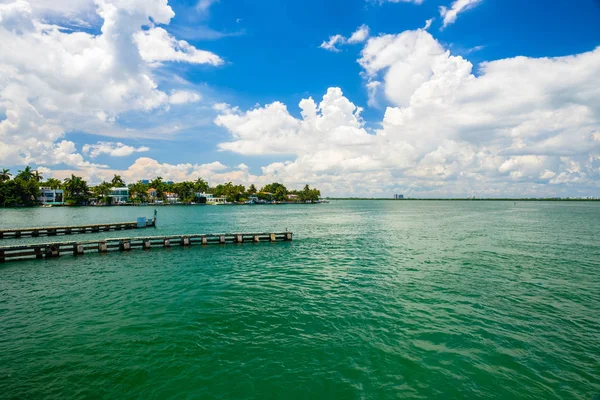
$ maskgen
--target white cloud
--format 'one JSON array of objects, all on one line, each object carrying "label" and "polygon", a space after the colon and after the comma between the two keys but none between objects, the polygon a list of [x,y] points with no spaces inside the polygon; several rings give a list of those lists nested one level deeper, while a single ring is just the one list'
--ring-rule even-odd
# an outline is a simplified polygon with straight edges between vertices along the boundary
[{"label": "white cloud", "polygon": [[218,56],[211,52],[197,49],[184,40],[177,40],[164,29],[160,27],[156,27],[145,31],[139,31],[134,36],[135,41],[138,45],[141,57],[148,62],[159,62],[168,61],[185,62],[199,64],[208,64],[216,66],[223,64],[223,60]]},{"label": "white cloud", "polygon": [[369,37],[369,33],[370,31],[368,26],[366,25],[362,25],[354,32],[348,40],[347,42],[351,44],[359,43],[363,42]]},{"label": "white cloud", "polygon": [[197,93],[192,91],[184,90],[172,90],[169,99],[170,104],[178,105],[182,104],[191,103],[197,102],[201,100],[201,96]]},{"label": "white cloud", "polygon": [[339,52],[340,50],[335,46],[346,43],[346,39],[341,35],[337,34],[337,35],[330,36],[328,40],[323,42],[319,47],[326,50],[335,52]]},{"label": "white cloud", "polygon": [[484,0],[455,0],[449,10],[447,7],[443,6],[440,7],[440,14],[443,19],[443,24],[442,29],[455,22],[458,16],[458,14],[468,10],[480,4]]},{"label": "white cloud", "polygon": [[423,29],[426,30],[428,30],[431,26],[434,20],[434,18],[432,18],[427,20],[426,19],[426,23]]},{"label": "white cloud", "polygon": [[82,153],[89,156],[91,158],[95,158],[102,154],[106,154],[113,157],[119,157],[128,156],[134,153],[141,152],[146,152],[150,150],[148,147],[142,146],[137,148],[135,147],[126,145],[120,142],[103,142],[101,141],[96,144],[85,144],[82,149]]},{"label": "white cloud", "polygon": [[221,108],[215,123],[231,132],[232,140],[220,145],[221,149],[249,155],[279,155],[285,160],[263,167],[263,175],[286,181],[315,183],[336,193],[373,194],[399,187],[406,193],[448,195],[471,193],[491,196],[552,194],[562,190],[599,191],[600,173],[600,143],[597,138],[600,125],[600,77],[596,72],[600,62],[600,49],[574,56],[555,58],[534,58],[520,57],[483,63],[477,76],[472,73],[472,64],[462,57],[454,56],[426,31],[420,29],[395,35],[384,35],[369,39],[363,50],[360,60],[371,102],[380,90],[390,104],[379,129],[367,130],[360,116],[360,109],[343,96],[340,89],[331,87],[318,105],[310,98],[300,101],[301,118],[294,117],[283,103],[277,102],[245,111],[230,106]]},{"label": "white cloud", "polygon": [[349,44],[354,44],[361,43],[368,39],[370,32],[370,28],[366,25],[362,25],[351,35],[352,36],[348,39],[342,35],[338,34],[330,36],[328,40],[323,42],[319,47],[326,50],[336,52],[340,52],[339,46]]},{"label": "white cloud", "polygon": [[178,41],[155,24],[168,24],[175,13],[165,0],[96,0],[97,17],[102,21],[100,33],[96,35],[81,31],[66,30],[42,23],[40,19],[48,9],[58,11],[72,7],[74,13],[81,10],[72,2],[58,0],[54,8],[50,2],[19,0],[0,4],[0,73],[0,115],[7,115],[0,123],[0,162],[4,165],[20,165],[28,163],[43,163],[71,162],[73,166],[86,165],[76,156],[66,157],[61,142],[66,132],[74,130],[103,134],[119,130],[117,123],[119,115],[129,112],[146,112],[187,101],[197,101],[197,97],[190,91],[174,92],[170,95],[159,89],[155,75],[157,62],[172,61],[218,65],[223,61],[214,54],[197,49],[182,41]]}]

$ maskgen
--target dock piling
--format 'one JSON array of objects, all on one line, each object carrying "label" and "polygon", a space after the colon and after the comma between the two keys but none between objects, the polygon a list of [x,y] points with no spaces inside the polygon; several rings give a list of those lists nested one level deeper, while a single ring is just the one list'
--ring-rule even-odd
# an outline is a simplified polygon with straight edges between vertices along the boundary
[{"label": "dock piling", "polygon": [[283,232],[281,233],[242,233],[208,234],[192,234],[168,236],[160,236],[125,238],[119,238],[79,241],[66,241],[50,243],[36,243],[5,246],[0,246],[0,262],[28,259],[58,258],[65,254],[77,257],[96,249],[99,254],[108,253],[112,251],[119,251],[124,252],[136,249],[150,249],[154,247],[188,247],[200,243],[204,245],[217,244],[225,245],[232,243],[242,243],[251,240],[256,243],[265,242],[281,242],[293,240],[291,232]]}]

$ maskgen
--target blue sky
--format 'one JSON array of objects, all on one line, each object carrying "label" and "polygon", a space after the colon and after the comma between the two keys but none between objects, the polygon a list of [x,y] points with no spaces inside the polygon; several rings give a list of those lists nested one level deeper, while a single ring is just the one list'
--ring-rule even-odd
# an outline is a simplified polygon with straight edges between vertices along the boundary
[{"label": "blue sky", "polygon": [[[0,153],[0,165],[17,169],[26,162],[40,168],[48,176],[62,177],[75,172],[97,182],[119,172],[131,180],[141,179],[155,171],[175,180],[203,175],[213,183],[230,180],[260,184],[276,179],[297,187],[308,182],[333,195],[387,195],[399,191],[417,196],[512,195],[599,195],[600,157],[600,102],[592,72],[598,65],[600,2],[595,0],[538,2],[509,0],[337,1],[169,1],[167,6],[158,0],[141,1],[105,0],[88,1],[0,0],[0,39],[19,43],[23,53],[34,59],[40,51],[49,53],[36,66],[12,55],[0,53],[0,67],[15,75],[0,81],[0,137],[5,150]],[[104,33],[112,18],[121,37],[148,38],[146,54],[135,39],[121,45]],[[302,116],[299,102],[310,97],[316,102],[318,121],[312,123]],[[470,6],[458,10],[457,18],[444,27],[440,7],[459,7],[462,2]],[[346,40],[331,52],[320,45],[336,34]],[[360,26],[368,27],[369,36],[356,43],[346,42]],[[59,63],[63,53],[69,54],[58,71],[44,68],[44,59]],[[86,34],[85,42],[74,44],[70,41],[76,33]],[[48,35],[49,27],[43,23],[69,27]],[[513,94],[518,112],[507,114]],[[480,113],[477,105],[480,97],[482,121],[466,121]],[[561,81],[580,95],[567,96]],[[101,62],[103,53],[108,67],[95,72]],[[154,89],[145,86],[148,77],[156,85]],[[29,115],[25,103],[37,110]],[[332,95],[319,106],[326,92]],[[370,95],[369,85],[378,86]]]}]

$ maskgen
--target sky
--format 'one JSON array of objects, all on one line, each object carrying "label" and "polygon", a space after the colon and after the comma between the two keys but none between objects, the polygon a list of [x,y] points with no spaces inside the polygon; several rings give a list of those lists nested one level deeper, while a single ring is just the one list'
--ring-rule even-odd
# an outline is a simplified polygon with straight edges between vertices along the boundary
[{"label": "sky", "polygon": [[92,0],[0,0],[0,167],[16,171],[30,164],[45,176],[62,179],[74,173],[95,184],[119,174],[129,183],[158,176],[175,181],[203,178],[213,185],[228,182],[259,186],[276,181],[295,189],[310,183],[327,196],[391,197],[395,193],[413,197],[511,197],[600,196],[600,0],[555,0],[548,2],[513,0]]}]

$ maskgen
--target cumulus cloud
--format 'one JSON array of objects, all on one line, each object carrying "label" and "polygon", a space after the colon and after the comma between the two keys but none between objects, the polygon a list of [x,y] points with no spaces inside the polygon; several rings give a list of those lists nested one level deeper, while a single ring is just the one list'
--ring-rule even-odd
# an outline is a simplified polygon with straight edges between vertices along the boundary
[{"label": "cumulus cloud", "polygon": [[[43,163],[71,162],[73,166],[85,165],[77,156],[65,157],[59,145],[68,131],[76,130],[100,133],[113,130],[119,115],[128,112],[146,112],[187,101],[197,101],[196,95],[176,91],[170,95],[159,89],[154,73],[158,62],[173,61],[218,65],[223,61],[214,54],[197,49],[183,41],[178,41],[156,24],[168,24],[175,14],[165,0],[96,0],[97,17],[102,20],[100,33],[96,35],[81,31],[64,29],[41,22],[37,8],[42,4],[42,0],[31,3],[24,0],[0,4],[0,80],[0,115],[7,116],[0,121],[0,162],[4,165],[20,165],[28,163]],[[56,7],[72,7],[76,11],[75,3],[57,1]]]},{"label": "cumulus cloud", "polygon": [[82,153],[89,156],[91,158],[95,158],[100,155],[105,154],[114,157],[119,157],[128,156],[134,153],[142,152],[146,152],[150,150],[148,147],[142,146],[137,148],[135,147],[126,145],[120,142],[103,142],[101,141],[96,144],[85,144],[82,149]]},{"label": "cumulus cloud", "polygon": [[199,64],[208,64],[216,66],[223,64],[223,60],[218,56],[211,52],[197,49],[184,40],[177,40],[164,29],[160,27],[156,27],[145,31],[140,31],[136,33],[134,37],[139,49],[140,54],[144,61],[151,62],[162,62],[166,61],[185,62]]},{"label": "cumulus cloud", "polygon": [[232,135],[232,141],[219,144],[221,149],[249,155],[279,155],[289,160],[273,163],[263,168],[263,174],[292,182],[315,182],[338,193],[375,193],[399,187],[410,193],[476,193],[490,196],[551,194],[564,189],[564,185],[584,191],[598,186],[600,179],[600,144],[598,137],[600,122],[600,77],[596,72],[600,62],[600,48],[574,56],[551,58],[535,58],[519,57],[482,63],[476,76],[470,61],[453,55],[427,31],[420,29],[395,35],[382,35],[368,40],[359,59],[370,95],[381,92],[389,106],[379,128],[369,130],[360,116],[360,108],[347,99],[338,88],[330,88],[319,105],[311,98],[300,101],[301,118],[295,118],[284,103],[276,102],[245,111],[229,106],[221,108],[215,123],[227,129]]},{"label": "cumulus cloud", "polygon": [[482,2],[484,0],[455,0],[452,4],[450,8],[443,6],[440,7],[440,14],[443,19],[443,24],[442,29],[455,22],[458,18],[458,14],[473,8]]}]

